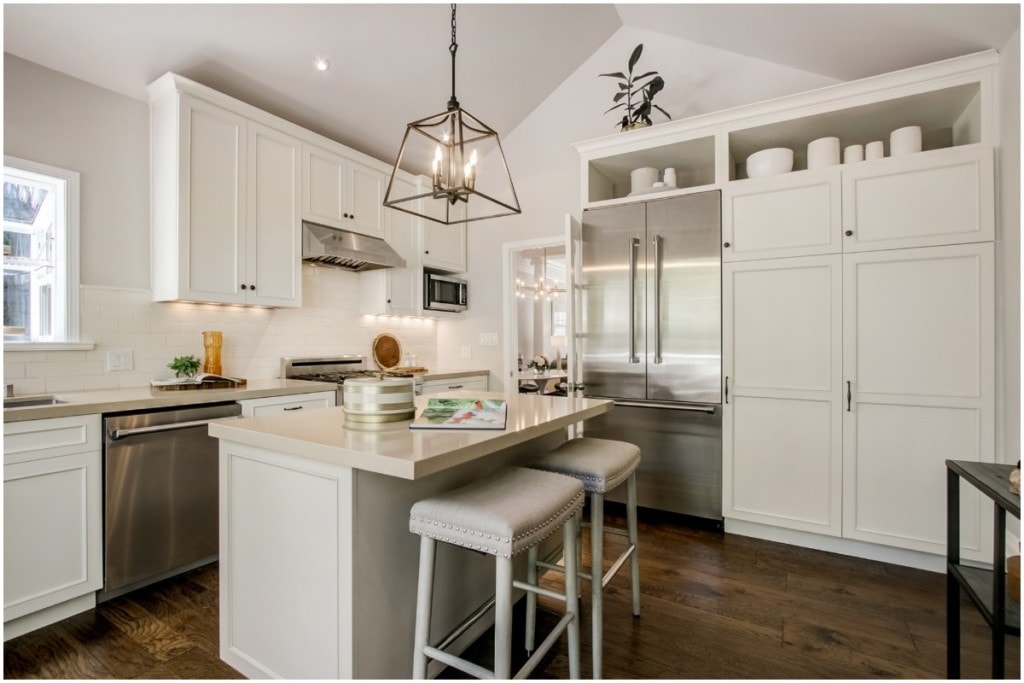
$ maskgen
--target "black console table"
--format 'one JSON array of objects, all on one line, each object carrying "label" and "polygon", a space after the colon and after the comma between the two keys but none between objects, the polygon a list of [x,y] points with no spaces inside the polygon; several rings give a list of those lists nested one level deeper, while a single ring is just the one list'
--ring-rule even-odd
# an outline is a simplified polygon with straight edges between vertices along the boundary
[{"label": "black console table", "polygon": [[[1006,596],[1005,552],[1006,512],[1020,519],[1020,495],[1009,492],[1009,475],[1014,466],[977,462],[947,460],[947,678],[960,679],[960,587],[964,589],[992,629],[992,678],[1004,678],[1005,634],[1020,636],[1020,607]],[[960,481],[961,477],[994,502],[994,535],[993,570],[988,570],[960,564]]]}]

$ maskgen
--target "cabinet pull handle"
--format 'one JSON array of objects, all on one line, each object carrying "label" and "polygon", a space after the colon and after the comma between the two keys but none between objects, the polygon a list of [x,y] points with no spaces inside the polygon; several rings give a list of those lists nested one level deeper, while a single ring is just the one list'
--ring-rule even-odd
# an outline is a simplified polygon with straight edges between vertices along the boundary
[{"label": "cabinet pull handle", "polygon": [[448,388],[450,390],[455,389],[459,389],[463,388],[464,385],[460,384],[456,385],[449,385]]},{"label": "cabinet pull handle", "polygon": [[725,403],[729,405],[729,377],[726,375],[725,380],[724,393]]},{"label": "cabinet pull handle", "polygon": [[852,389],[851,382],[847,380],[847,412],[851,412],[852,398]]},{"label": "cabinet pull handle", "polygon": [[302,410],[304,406],[300,406],[286,407],[282,409],[285,411],[289,411]]}]

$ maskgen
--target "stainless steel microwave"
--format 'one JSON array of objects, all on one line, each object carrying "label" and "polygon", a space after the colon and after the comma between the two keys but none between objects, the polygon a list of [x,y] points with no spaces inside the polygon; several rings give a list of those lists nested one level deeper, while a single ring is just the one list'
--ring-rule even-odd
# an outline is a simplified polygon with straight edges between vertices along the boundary
[{"label": "stainless steel microwave", "polygon": [[466,281],[447,276],[429,272],[424,272],[424,309],[436,311],[459,312],[465,311],[468,306],[468,289]]}]

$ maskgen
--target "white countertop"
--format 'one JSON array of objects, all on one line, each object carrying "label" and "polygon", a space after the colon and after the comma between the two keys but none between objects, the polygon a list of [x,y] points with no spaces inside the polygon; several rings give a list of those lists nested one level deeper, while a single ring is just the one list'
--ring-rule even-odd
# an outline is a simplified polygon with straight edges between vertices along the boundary
[{"label": "white countertop", "polygon": [[276,379],[248,380],[246,385],[239,388],[183,390],[171,391],[154,389],[149,386],[103,390],[60,392],[53,394],[62,404],[4,409],[4,423],[11,422],[112,412],[129,410],[158,408],[299,394],[337,390],[337,385],[330,383]]},{"label": "white countertop", "polygon": [[[407,421],[383,425],[346,424],[343,407],[210,423],[209,431],[212,436],[285,454],[410,480],[416,480],[549,433],[611,410],[614,404],[608,400],[465,391],[444,392],[445,397],[481,398],[504,398],[509,402],[506,430],[411,430]],[[425,405],[427,397],[417,397],[416,402],[418,411]]]}]

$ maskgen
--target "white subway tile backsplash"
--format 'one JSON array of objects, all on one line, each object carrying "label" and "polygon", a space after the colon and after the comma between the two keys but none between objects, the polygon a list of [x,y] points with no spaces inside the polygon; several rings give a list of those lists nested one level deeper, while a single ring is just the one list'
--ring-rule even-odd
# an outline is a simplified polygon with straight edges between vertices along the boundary
[{"label": "white subway tile backsplash", "polygon": [[[295,309],[258,309],[235,306],[174,303],[154,303],[148,290],[85,286],[81,287],[80,306],[82,338],[96,343],[95,350],[82,352],[5,352],[4,375],[15,382],[17,393],[145,386],[155,377],[170,376],[166,365],[174,356],[190,354],[203,358],[202,331],[219,329],[224,335],[223,362],[225,374],[254,379],[278,377],[281,356],[361,354],[369,357],[372,340],[381,332],[392,332],[402,341],[405,353],[416,354],[417,364],[434,368],[437,356],[436,325],[433,320],[366,316],[359,315],[360,275],[336,269],[303,267],[303,307]],[[112,349],[132,349],[135,367],[131,372],[105,372],[106,352]]]}]

